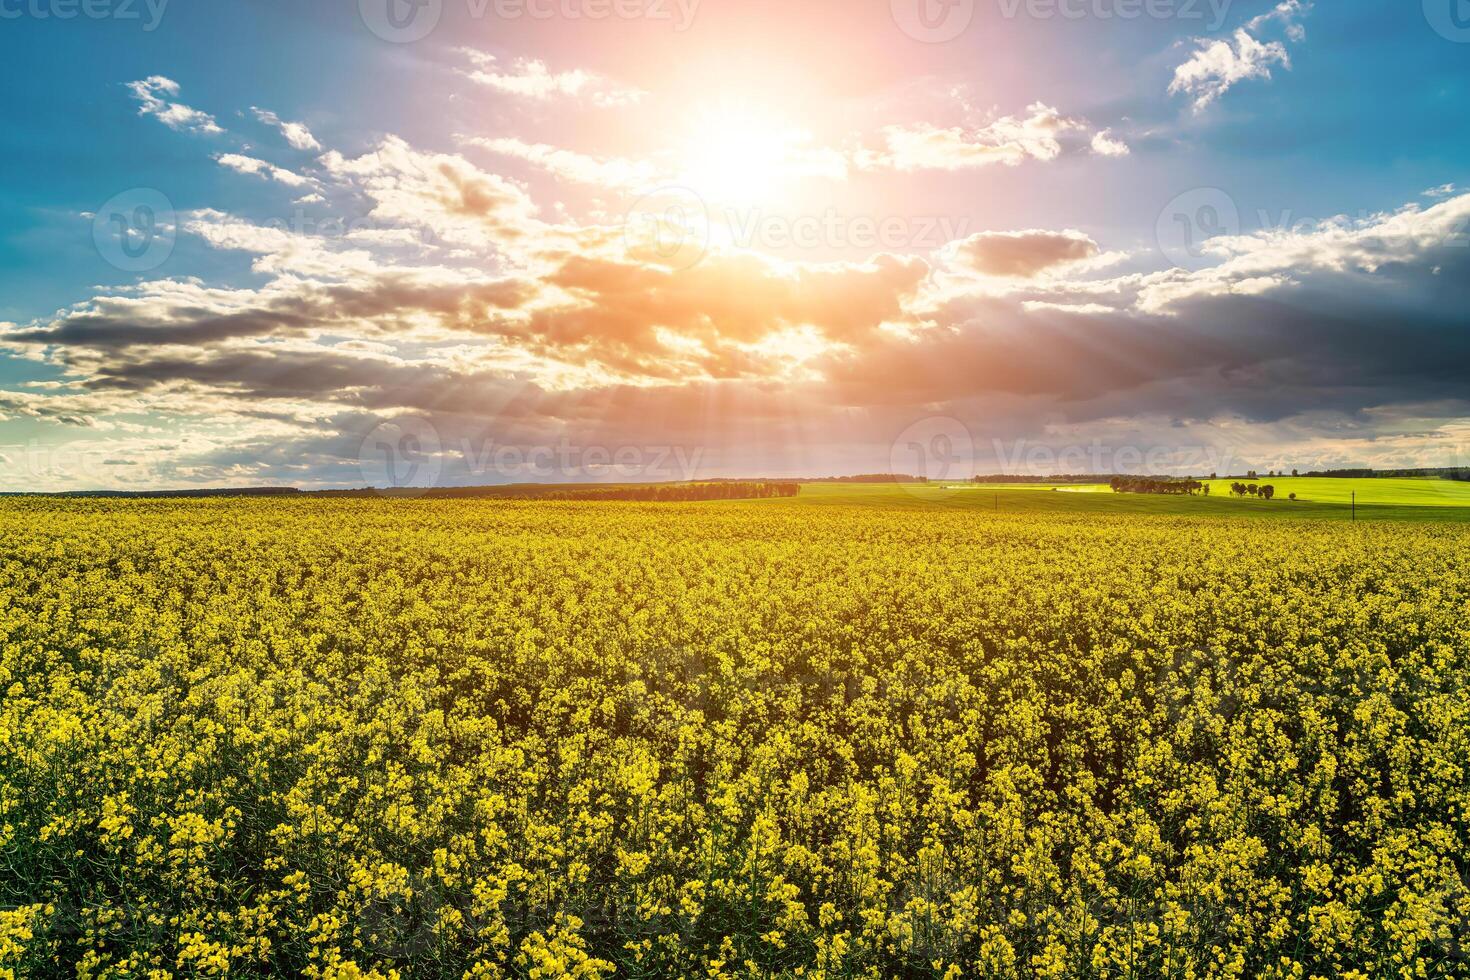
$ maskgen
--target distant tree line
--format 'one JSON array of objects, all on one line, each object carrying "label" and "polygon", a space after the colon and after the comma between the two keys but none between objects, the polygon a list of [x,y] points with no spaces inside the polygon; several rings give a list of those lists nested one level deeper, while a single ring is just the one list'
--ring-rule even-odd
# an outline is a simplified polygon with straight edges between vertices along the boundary
[{"label": "distant tree line", "polygon": [[881,473],[879,474],[863,474],[848,476],[822,477],[802,480],[801,482],[824,483],[878,484],[909,483],[925,483],[929,482],[927,477],[914,475]]},{"label": "distant tree line", "polygon": [[1108,484],[1115,493],[1155,494],[1162,495],[1194,495],[1201,492],[1208,497],[1210,490],[1209,486],[1203,482],[1191,479],[1166,479],[1143,477],[1113,477]]},{"label": "distant tree line", "polygon": [[[1063,474],[1044,476],[1018,475],[983,475],[974,477],[972,482],[979,484],[1096,484],[1108,479],[1111,475],[1087,474]],[[1132,479],[1129,477],[1121,477],[1125,479]],[[1120,477],[1110,477],[1116,479]]]},{"label": "distant tree line", "polygon": [[1470,482],[1470,468],[1457,467],[1423,468],[1382,470],[1368,469],[1340,469],[1309,472],[1305,475],[1310,477],[1360,479],[1369,478],[1438,478],[1466,482]]},{"label": "distant tree line", "polygon": [[558,490],[537,495],[532,499],[552,501],[614,501],[679,502],[713,500],[786,498],[798,496],[801,484],[793,482],[751,481],[747,482],[722,481],[709,483],[598,487]]}]

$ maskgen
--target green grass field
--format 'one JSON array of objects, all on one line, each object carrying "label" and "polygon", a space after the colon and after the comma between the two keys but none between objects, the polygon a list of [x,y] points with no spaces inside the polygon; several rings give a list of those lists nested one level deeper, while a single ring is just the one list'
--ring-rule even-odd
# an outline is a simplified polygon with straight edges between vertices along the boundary
[{"label": "green grass field", "polygon": [[[920,509],[998,510],[1014,513],[1081,513],[1334,520],[1352,520],[1351,494],[1356,491],[1358,520],[1470,522],[1470,484],[1444,480],[1292,478],[1288,477],[1257,480],[1277,487],[1278,498],[1269,502],[1253,498],[1233,498],[1229,494],[1230,479],[1211,482],[1211,496],[1182,497],[1111,493],[1104,485],[1062,486],[1046,484],[1005,485],[921,484],[807,484],[799,497],[779,505],[801,507],[871,504]],[[1286,499],[1293,491],[1299,495],[1297,502]]]},{"label": "green grass field", "polygon": [[[1349,504],[1355,491],[1359,505],[1434,507],[1470,507],[1470,482],[1435,479],[1339,479],[1324,478],[1264,477],[1250,482],[1275,486],[1279,500],[1294,492],[1302,502]],[[1228,495],[1232,480],[1211,481],[1212,494]]]}]

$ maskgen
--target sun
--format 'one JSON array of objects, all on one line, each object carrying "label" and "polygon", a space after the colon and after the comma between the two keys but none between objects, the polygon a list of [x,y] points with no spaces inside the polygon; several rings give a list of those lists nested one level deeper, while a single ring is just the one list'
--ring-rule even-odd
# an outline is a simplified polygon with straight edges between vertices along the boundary
[{"label": "sun", "polygon": [[807,174],[809,134],[778,117],[748,109],[724,108],[699,115],[678,149],[680,181],[712,204],[752,207],[769,204],[786,192],[794,181]]}]

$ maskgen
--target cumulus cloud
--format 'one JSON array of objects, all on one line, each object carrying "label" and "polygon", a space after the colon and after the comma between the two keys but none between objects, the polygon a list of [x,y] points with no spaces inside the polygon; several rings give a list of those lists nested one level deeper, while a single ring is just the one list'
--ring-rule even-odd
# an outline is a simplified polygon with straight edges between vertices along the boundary
[{"label": "cumulus cloud", "polygon": [[1094,134],[1091,143],[1092,151],[1098,155],[1108,157],[1125,157],[1130,155],[1131,150],[1127,143],[1113,135],[1111,130],[1105,129]]},{"label": "cumulus cloud", "polygon": [[[960,171],[996,165],[1017,166],[1029,160],[1051,161],[1062,155],[1066,137],[1086,133],[1090,126],[1085,119],[1066,116],[1054,107],[1038,102],[1028,106],[1025,115],[1003,116],[983,124],[942,127],[926,123],[886,126],[881,133],[884,148],[859,152],[858,163],[867,169]],[[1116,156],[1127,152],[1126,146],[1104,132],[1093,135],[1091,145],[1094,151]]]},{"label": "cumulus cloud", "polygon": [[383,222],[425,228],[446,241],[475,246],[507,245],[534,228],[536,209],[525,189],[501,176],[481,170],[459,155],[419,152],[401,138],[389,136],[373,151],[351,160],[332,150],[320,159],[330,174],[357,184],[374,202],[372,217]]},{"label": "cumulus cloud", "polygon": [[145,79],[127,83],[132,96],[140,103],[139,114],[156,118],[171,129],[209,135],[220,135],[224,131],[210,114],[171,100],[180,94],[179,83],[160,75],[154,75]]},{"label": "cumulus cloud", "polygon": [[533,59],[517,59],[507,68],[502,68],[500,60],[493,55],[473,49],[465,48],[460,50],[475,66],[460,73],[478,84],[502,93],[542,101],[557,97],[586,98],[602,108],[635,104],[646,94],[637,89],[620,85],[596,73],[581,69],[553,72],[544,62]]},{"label": "cumulus cloud", "polygon": [[[1231,40],[1196,39],[1196,49],[1187,61],[1177,67],[1169,87],[1170,94],[1182,94],[1192,99],[1195,112],[1202,111],[1241,81],[1259,78],[1268,80],[1274,67],[1291,68],[1287,42],[1297,43],[1304,39],[1305,33],[1300,21],[1311,9],[1310,3],[1299,0],[1284,0],[1269,12],[1254,18],[1238,29]],[[1284,35],[1281,39],[1262,40],[1264,29],[1278,30]]]},{"label": "cumulus cloud", "polygon": [[320,151],[322,146],[304,123],[284,121],[274,112],[257,107],[252,107],[251,111],[260,122],[278,129],[291,147],[301,151]]},{"label": "cumulus cloud", "polygon": [[239,154],[227,153],[218,155],[214,158],[220,165],[240,173],[270,179],[292,187],[305,187],[312,183],[310,178],[273,165],[259,159]]},{"label": "cumulus cloud", "polygon": [[942,128],[926,124],[886,127],[883,132],[887,150],[876,157],[876,162],[900,170],[958,170],[995,165],[1015,166],[1029,159],[1049,161],[1061,154],[1058,135],[1082,128],[1081,121],[1066,118],[1050,107],[1037,103],[1028,108],[1028,115],[1023,117],[1007,116],[979,128],[956,127]]},{"label": "cumulus cloud", "polygon": [[[49,366],[53,387],[0,394],[0,414],[49,422],[80,434],[108,431],[106,457],[147,459],[139,480],[360,484],[355,453],[380,421],[408,412],[431,421],[447,446],[475,439],[553,441],[566,435],[610,445],[682,442],[707,448],[717,474],[887,468],[888,441],[922,413],[952,415],[999,439],[1205,440],[1246,427],[1306,447],[1349,428],[1384,454],[1430,460],[1450,418],[1470,414],[1470,338],[1462,328],[1470,289],[1470,194],[1367,219],[1211,240],[1206,270],[1103,272],[1120,258],[1087,233],[1063,228],[981,232],[925,256],[872,255],[854,262],[791,261],[719,244],[688,268],[629,246],[620,225],[544,219],[526,188],[455,153],[433,152],[391,136],[355,157],[327,151],[314,174],[323,195],[367,222],[336,232],[260,224],[211,208],[180,215],[181,240],[246,256],[257,279],[236,287],[167,277],[106,290],[36,322],[0,325],[0,350]],[[965,131],[1018,141],[1027,160],[1107,139],[1043,106]],[[643,175],[541,144],[470,140],[465,144],[521,160],[578,183],[632,186]],[[272,164],[240,154],[221,154],[219,165],[277,181]],[[461,460],[450,481],[495,482]],[[167,426],[169,440],[128,426]]]},{"label": "cumulus cloud", "polygon": [[987,276],[1031,278],[1045,271],[1095,258],[1102,254],[1098,244],[1082,232],[1070,230],[1062,231],[1027,230],[1012,232],[989,232],[976,234],[951,247],[956,264]]}]

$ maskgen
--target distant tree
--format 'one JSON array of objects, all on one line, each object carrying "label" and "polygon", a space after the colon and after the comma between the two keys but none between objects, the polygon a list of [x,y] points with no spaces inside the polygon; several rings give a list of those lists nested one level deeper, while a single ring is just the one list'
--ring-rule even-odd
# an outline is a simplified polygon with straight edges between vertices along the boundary
[{"label": "distant tree", "polygon": [[1260,495],[1268,501],[1273,499],[1276,491],[1274,485],[1265,485],[1260,488]]},{"label": "distant tree", "polygon": [[1181,479],[1163,479],[1148,477],[1113,477],[1108,485],[1117,493],[1151,494],[1162,495],[1193,495],[1206,488],[1204,484],[1191,478]]},{"label": "distant tree", "polygon": [[1246,488],[1246,493],[1250,496],[1258,496],[1260,492],[1260,488],[1257,484],[1251,483]]},{"label": "distant tree", "polygon": [[1297,477],[1299,476],[1299,472],[1295,467],[1292,471],[1292,475],[1293,477]]},{"label": "distant tree", "polygon": [[1208,484],[1203,484],[1203,493],[1205,496],[1209,496],[1211,492],[1211,486]]},{"label": "distant tree", "polygon": [[1289,500],[1293,502],[1297,501],[1297,494],[1293,492],[1289,494]]}]

